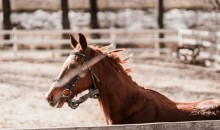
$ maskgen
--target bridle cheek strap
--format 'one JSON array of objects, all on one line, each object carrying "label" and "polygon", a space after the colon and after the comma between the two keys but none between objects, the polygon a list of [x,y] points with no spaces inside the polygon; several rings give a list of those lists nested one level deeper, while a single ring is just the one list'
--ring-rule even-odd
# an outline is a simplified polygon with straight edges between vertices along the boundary
[{"label": "bridle cheek strap", "polygon": [[[69,107],[73,108],[71,109],[76,109],[81,103],[85,102],[88,98],[92,98],[96,99],[99,98],[99,91],[97,86],[96,81],[99,82],[100,82],[98,78],[92,70],[91,67],[88,67],[88,69],[92,78],[93,84],[93,88],[90,88],[88,93],[82,96],[77,100],[76,101],[73,97],[71,100],[71,95],[69,95],[68,99],[68,103]],[[78,75],[75,77],[77,77],[76,79],[74,78],[72,82],[69,84],[68,85],[69,91],[71,91],[71,88],[75,86],[76,82],[80,79],[79,74],[83,72],[84,71],[83,68],[88,62],[88,60],[90,56],[90,50],[91,52],[90,48],[88,48],[89,50],[88,56],[84,55],[85,54],[77,53],[77,54],[85,58],[85,60]]]},{"label": "bridle cheek strap", "polygon": [[96,99],[99,98],[100,94],[99,96],[99,89],[97,88],[96,81],[100,82],[96,75],[95,74],[91,69],[90,67],[89,69],[93,82],[93,88],[90,88],[88,93],[82,96],[77,100],[73,99],[75,98],[70,99],[71,94],[70,96],[69,94],[68,101],[68,106],[72,108],[72,109],[76,109],[81,103],[85,102],[88,98],[92,98]]}]

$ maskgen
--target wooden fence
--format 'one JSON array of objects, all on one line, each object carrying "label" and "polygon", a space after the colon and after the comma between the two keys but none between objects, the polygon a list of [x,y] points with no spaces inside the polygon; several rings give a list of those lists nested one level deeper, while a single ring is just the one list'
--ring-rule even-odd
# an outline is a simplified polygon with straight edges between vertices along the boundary
[{"label": "wooden fence", "polygon": [[[139,30],[119,29],[112,28],[108,29],[93,29],[71,30],[18,30],[14,29],[10,31],[2,30],[0,32],[0,45],[5,44],[13,44],[12,54],[16,57],[19,52],[18,45],[36,45],[40,44],[49,45],[58,45],[69,44],[69,39],[62,39],[62,34],[67,34],[71,33],[74,34],[83,33],[89,36],[95,33],[102,34],[103,37],[99,39],[95,39],[89,40],[89,43],[98,44],[111,44],[114,49],[118,44],[137,43],[141,43],[146,45],[150,45],[154,47],[154,53],[158,56],[163,50],[159,48],[159,42],[170,43],[175,43],[176,45],[189,44],[199,44],[211,48],[215,48],[216,54],[203,53],[207,58],[211,58],[219,62],[220,62],[219,52],[220,48],[220,32],[216,32],[204,31],[184,29],[178,30],[162,29],[164,30],[158,29],[143,29]],[[11,38],[10,40],[3,40],[1,37],[6,34],[10,34]],[[159,38],[158,35],[160,33],[165,33],[165,38]],[[215,42],[207,38],[215,36]],[[187,38],[186,35],[194,37]]]},{"label": "wooden fence", "polygon": [[[0,31],[0,36],[3,35],[7,34],[11,35],[11,39],[9,40],[0,40],[0,45],[3,44],[13,44],[13,52],[15,57],[16,57],[19,50],[18,49],[18,45],[33,45],[42,44],[47,45],[51,44],[54,45],[58,45],[69,44],[69,40],[62,39],[62,34],[67,34],[71,33],[74,34],[83,33],[87,35],[90,35],[96,33],[104,35],[102,38],[89,40],[89,43],[98,44],[111,44],[113,48],[115,48],[117,44],[122,43],[122,44],[131,43],[141,43],[153,45],[151,44],[154,43],[154,51],[156,55],[159,55],[160,50],[159,47],[159,42],[175,42],[177,41],[177,37],[167,38],[158,38],[158,33],[163,33],[167,35],[171,34],[176,35],[177,31],[175,30],[161,30],[155,29],[153,30],[149,29],[137,30],[117,29],[111,28],[109,29],[94,29],[72,30],[18,30],[14,29],[11,31]],[[122,35],[126,35],[128,37],[126,37]],[[22,39],[21,37],[27,37]],[[131,37],[129,37],[133,35],[135,36]],[[40,37],[38,36],[41,35]]]},{"label": "wooden fence", "polygon": [[[40,129],[47,130],[219,130],[220,128],[220,120],[213,120],[211,121],[200,121],[182,122],[169,122],[155,123],[137,124],[119,125],[104,126],[92,127],[74,127],[56,128],[33,128],[31,129],[38,130],[36,129],[42,130]],[[21,130],[26,130],[24,129],[23,129]]]},{"label": "wooden fence", "polygon": [[[181,29],[182,30],[178,30],[178,46],[181,46],[186,45],[184,44],[195,46],[193,45],[198,45],[206,49],[204,49],[205,51],[200,52],[200,58],[206,59],[210,59],[215,61],[220,62],[220,32],[203,31],[199,30]],[[212,49],[212,53],[208,52],[207,48],[208,50]]]}]

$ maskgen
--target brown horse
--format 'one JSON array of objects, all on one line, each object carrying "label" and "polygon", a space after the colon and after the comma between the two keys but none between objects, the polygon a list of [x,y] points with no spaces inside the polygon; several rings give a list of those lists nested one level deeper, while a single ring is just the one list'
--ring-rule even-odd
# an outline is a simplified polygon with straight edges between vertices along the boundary
[{"label": "brown horse", "polygon": [[[71,44],[74,50],[66,60],[60,73],[47,93],[46,98],[51,106],[61,108],[66,101],[70,107],[75,108],[89,97],[97,97],[100,104],[100,106],[103,110],[107,124],[125,124],[138,123],[161,122],[189,121],[198,120],[215,120],[220,119],[220,99],[208,100],[200,102],[182,103],[174,102],[163,95],[155,91],[141,87],[134,81],[132,79],[122,64],[127,60],[122,60],[118,55],[120,50],[116,50],[110,52],[103,48],[93,47],[88,47],[86,39],[83,34],[79,34],[79,45],[72,35],[70,35],[71,40]],[[90,90],[90,92],[78,100],[72,100],[75,96],[85,90]]]}]

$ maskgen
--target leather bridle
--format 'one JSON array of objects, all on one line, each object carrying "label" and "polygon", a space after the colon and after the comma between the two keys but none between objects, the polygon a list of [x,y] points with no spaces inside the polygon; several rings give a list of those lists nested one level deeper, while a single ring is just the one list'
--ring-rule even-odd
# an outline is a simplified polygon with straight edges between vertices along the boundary
[{"label": "leather bridle", "polygon": [[[86,94],[82,96],[77,100],[76,100],[73,98],[71,98],[74,87],[79,80],[80,78],[80,74],[85,71],[84,68],[88,63],[89,57],[90,59],[91,48],[88,47],[88,54],[86,55],[82,53],[78,52],[71,52],[70,55],[77,55],[83,57],[84,59],[83,63],[79,71],[76,76],[72,78],[69,82],[64,85],[66,88],[67,89],[63,90],[62,97],[60,98],[68,98],[68,104],[72,109],[76,109],[80,104],[84,102],[89,98],[95,98],[95,99],[99,98],[99,90],[97,86],[96,82],[100,82],[98,78],[94,72],[92,70],[90,66],[88,68],[90,74],[92,78],[93,83],[93,87],[88,90],[90,91]],[[58,78],[56,78],[52,81],[54,82],[58,82],[62,79]],[[68,92],[68,94],[64,94],[67,92]]]}]

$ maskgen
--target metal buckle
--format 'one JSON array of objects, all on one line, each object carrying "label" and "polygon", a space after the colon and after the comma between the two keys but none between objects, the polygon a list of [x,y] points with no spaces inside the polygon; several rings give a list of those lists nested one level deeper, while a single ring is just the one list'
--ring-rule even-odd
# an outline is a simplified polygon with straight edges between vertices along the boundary
[{"label": "metal buckle", "polygon": [[77,101],[79,100],[72,99],[70,101],[69,99],[68,106],[71,107],[73,109],[75,109],[81,104]]},{"label": "metal buckle", "polygon": [[89,94],[88,92],[89,95],[89,98],[98,99],[100,97],[99,93],[99,89],[96,88],[96,89],[89,90]]},{"label": "metal buckle", "polygon": [[[62,96],[63,97],[70,97],[68,96],[72,95],[72,91],[69,89],[65,89],[64,91],[63,89]],[[65,93],[67,90],[68,92],[68,94],[66,96]]]}]

